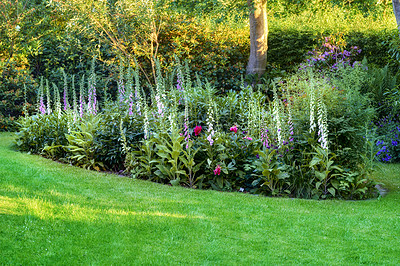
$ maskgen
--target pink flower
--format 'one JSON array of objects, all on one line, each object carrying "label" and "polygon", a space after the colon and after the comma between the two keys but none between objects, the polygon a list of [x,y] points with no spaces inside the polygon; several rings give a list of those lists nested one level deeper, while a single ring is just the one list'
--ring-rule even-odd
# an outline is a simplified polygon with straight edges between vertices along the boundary
[{"label": "pink flower", "polygon": [[254,140],[250,137],[246,136],[242,139],[246,139],[251,141]]},{"label": "pink flower", "polygon": [[232,126],[230,129],[230,131],[234,131],[232,132],[237,133],[237,129],[238,130],[236,125]]},{"label": "pink flower", "polygon": [[214,175],[220,175],[221,171],[221,169],[220,165],[217,165],[217,166],[214,171]]},{"label": "pink flower", "polygon": [[212,135],[210,134],[207,138],[207,139],[210,143],[210,146],[212,146],[214,142],[213,138],[212,140]]},{"label": "pink flower", "polygon": [[200,126],[196,126],[194,129],[195,136],[198,136],[200,133],[202,129],[202,127]]}]

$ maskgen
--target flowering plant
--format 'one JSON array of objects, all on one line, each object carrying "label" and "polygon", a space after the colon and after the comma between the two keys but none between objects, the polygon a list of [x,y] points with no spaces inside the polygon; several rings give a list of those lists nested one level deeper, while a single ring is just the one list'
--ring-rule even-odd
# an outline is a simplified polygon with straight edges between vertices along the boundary
[{"label": "flowering plant", "polygon": [[252,141],[254,139],[250,138],[252,137],[246,136],[244,137],[242,138],[244,139],[248,139],[246,140]]},{"label": "flowering plant", "polygon": [[200,126],[196,126],[194,129],[195,136],[197,136],[201,133],[202,127]]},{"label": "flowering plant", "polygon": [[325,37],[322,46],[318,48],[308,52],[309,57],[306,64],[301,64],[300,70],[305,69],[309,67],[313,67],[317,69],[322,69],[324,68],[330,71],[334,71],[338,70],[338,67],[342,66],[346,67],[347,66],[354,67],[356,64],[355,57],[359,55],[362,50],[356,46],[352,46],[348,51],[342,47],[345,45],[341,40],[336,40],[334,36],[328,36],[330,37]]},{"label": "flowering plant", "polygon": [[218,165],[217,166],[213,172],[214,172],[214,175],[220,175],[221,173],[221,167],[222,166]]},{"label": "flowering plant", "polygon": [[382,118],[375,124],[377,127],[378,140],[375,145],[380,149],[376,154],[377,159],[382,162],[400,162],[400,119],[399,115],[394,116],[390,115]]}]

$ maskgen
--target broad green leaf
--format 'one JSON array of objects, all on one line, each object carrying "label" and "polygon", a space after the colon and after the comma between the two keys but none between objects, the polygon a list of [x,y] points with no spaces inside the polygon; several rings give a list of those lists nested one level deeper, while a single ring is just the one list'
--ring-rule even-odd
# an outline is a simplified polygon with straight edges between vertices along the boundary
[{"label": "broad green leaf", "polygon": [[264,169],[262,172],[263,176],[268,177],[270,176],[270,172],[269,169]]},{"label": "broad green leaf", "polygon": [[180,178],[176,178],[178,179],[170,180],[171,185],[175,186],[179,186],[180,184]]},{"label": "broad green leaf", "polygon": [[171,157],[175,160],[179,157],[180,153],[179,151],[175,150],[173,152],[172,150]]},{"label": "broad green leaf", "polygon": [[325,173],[317,171],[315,171],[315,175],[318,179],[322,181],[322,179],[323,181],[326,177]]},{"label": "broad green leaf", "polygon": [[334,188],[329,188],[328,190],[330,194],[334,197],[335,197],[335,192],[336,192]]},{"label": "broad green leaf", "polygon": [[338,189],[339,185],[339,182],[336,180],[332,180],[331,182],[332,186],[336,189]]},{"label": "broad green leaf", "polygon": [[288,173],[286,172],[280,172],[277,176],[278,179],[285,179],[290,177]]},{"label": "broad green leaf", "polygon": [[181,157],[180,155],[179,160],[183,162],[183,163],[187,168],[189,165],[187,158],[186,160],[182,155]]},{"label": "broad green leaf", "polygon": [[344,169],[338,166],[332,166],[332,169],[335,169],[341,172],[345,171],[344,170]]},{"label": "broad green leaf", "polygon": [[320,163],[321,161],[322,160],[318,157],[313,157],[313,158],[310,163],[309,166],[310,167],[312,167]]}]

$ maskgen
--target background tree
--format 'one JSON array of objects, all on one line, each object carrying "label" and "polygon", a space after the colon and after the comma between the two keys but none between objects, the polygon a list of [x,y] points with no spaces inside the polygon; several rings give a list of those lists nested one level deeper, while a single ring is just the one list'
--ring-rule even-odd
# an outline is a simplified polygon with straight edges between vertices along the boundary
[{"label": "background tree", "polygon": [[393,9],[396,20],[397,26],[400,31],[400,0],[392,0]]},{"label": "background tree", "polygon": [[8,0],[0,3],[0,61],[5,61],[5,65],[1,75],[3,78],[11,61],[15,55],[19,55],[22,49],[22,41],[28,42],[24,39],[27,37],[25,33],[21,33],[22,28],[26,22],[27,19],[34,9],[28,9],[27,5],[28,1]]},{"label": "background tree", "polygon": [[247,74],[257,74],[260,78],[264,73],[266,68],[267,60],[267,52],[268,46],[267,41],[268,35],[267,12],[267,0],[247,0],[248,5],[250,10],[249,18],[250,22],[250,54],[246,71]]}]

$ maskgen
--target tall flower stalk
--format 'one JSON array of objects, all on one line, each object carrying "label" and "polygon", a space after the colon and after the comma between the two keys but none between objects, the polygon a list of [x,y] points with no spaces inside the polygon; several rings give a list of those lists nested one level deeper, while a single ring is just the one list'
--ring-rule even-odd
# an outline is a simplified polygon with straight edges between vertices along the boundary
[{"label": "tall flower stalk", "polygon": [[319,137],[318,142],[320,142],[322,148],[326,150],[328,150],[328,136],[327,117],[327,109],[325,104],[324,104],[322,100],[318,101],[318,135]]},{"label": "tall flower stalk", "polygon": [[162,118],[164,117],[167,108],[166,104],[165,83],[165,82],[161,74],[161,67],[158,61],[156,61],[156,74],[157,72],[156,79],[156,90],[155,99],[157,107],[158,116]]},{"label": "tall flower stalk", "polygon": [[85,75],[83,75],[81,79],[80,85],[80,89],[79,106],[79,114],[81,118],[83,117],[85,106],[85,100],[84,87]]},{"label": "tall flower stalk", "polygon": [[209,103],[206,122],[208,130],[207,128],[208,135],[207,140],[209,141],[210,145],[211,146],[212,146],[214,142],[213,138],[215,134],[214,127],[214,125],[213,125],[215,121],[214,120],[214,103],[212,99],[212,95],[211,90],[212,89],[208,88],[209,98]]},{"label": "tall flower stalk", "polygon": [[189,127],[189,113],[187,101],[184,101],[185,103],[184,124],[184,132],[185,140],[187,144],[186,145],[186,149],[190,148],[189,147],[190,136]]},{"label": "tall flower stalk", "polygon": [[59,119],[61,118],[61,113],[62,111],[60,99],[60,93],[58,88],[53,82],[52,84],[53,86],[54,96],[55,110],[57,114]]},{"label": "tall flower stalk", "polygon": [[149,132],[149,122],[148,111],[148,107],[146,103],[146,98],[144,98],[145,102],[143,106],[144,120],[144,139],[148,139],[149,135],[150,135]]},{"label": "tall flower stalk", "polygon": [[288,135],[289,140],[287,141],[292,142],[294,141],[294,128],[292,112],[292,98],[290,94],[288,92],[286,95],[286,104],[288,115],[288,121],[287,123],[289,128],[288,129],[289,137]]},{"label": "tall flower stalk", "polygon": [[40,81],[39,91],[38,96],[38,110],[40,114],[45,115],[46,113],[46,107],[44,103],[44,95],[43,80],[43,76]]},{"label": "tall flower stalk", "polygon": [[274,92],[273,111],[273,117],[276,127],[277,136],[278,146],[280,149],[283,145],[283,131],[281,119],[281,109],[280,102],[277,95],[276,88],[274,88]]},{"label": "tall flower stalk", "polygon": [[310,133],[314,131],[316,127],[315,120],[315,89],[313,85],[311,84],[310,88],[309,86],[310,102]]},{"label": "tall flower stalk", "polygon": [[264,147],[268,149],[270,148],[270,140],[268,135],[269,131],[267,127],[266,114],[266,113],[264,110],[262,113],[262,120],[261,137],[261,141]]},{"label": "tall flower stalk", "polygon": [[133,71],[131,66],[129,66],[127,71],[126,72],[126,88],[125,95],[128,97],[132,94],[133,90]]},{"label": "tall flower stalk", "polygon": [[68,85],[67,76],[63,68],[62,71],[62,72],[64,79],[63,97],[64,111],[67,111],[70,107],[68,100]]},{"label": "tall flower stalk", "polygon": [[24,96],[23,112],[23,113],[25,117],[29,116],[27,106],[28,108],[27,95],[27,91],[25,83],[24,85],[24,92],[23,90]]},{"label": "tall flower stalk", "polygon": [[50,115],[52,111],[51,106],[51,102],[50,89],[49,84],[47,78],[46,81],[46,95],[47,99],[46,104],[47,102],[47,108],[46,110],[48,115]]},{"label": "tall flower stalk", "polygon": [[132,116],[133,114],[133,103],[134,105],[133,100],[133,96],[131,92],[128,99],[129,105],[128,112],[129,116]]},{"label": "tall flower stalk", "polygon": [[96,76],[94,70],[94,66],[93,64],[92,69],[88,82],[88,106],[87,104],[88,113],[91,114],[96,115],[97,111],[97,104],[96,85]]},{"label": "tall flower stalk", "polygon": [[140,89],[140,82],[138,69],[136,68],[133,74],[134,74],[135,80],[135,88],[134,95],[136,106],[136,110],[139,115],[142,115],[142,108],[143,102],[142,95]]},{"label": "tall flower stalk", "polygon": [[177,79],[177,85],[176,87],[179,94],[179,104],[182,104],[183,96],[185,92],[182,82],[182,74],[179,74],[178,72]]},{"label": "tall flower stalk", "polygon": [[75,123],[78,113],[77,98],[76,94],[75,83],[75,75],[73,75],[72,78],[71,84],[73,100],[73,119]]}]

